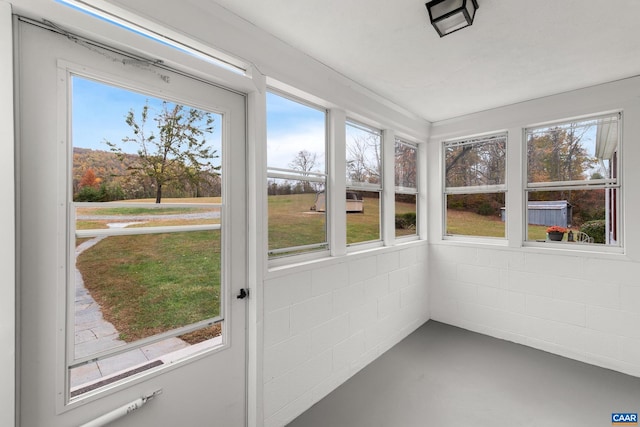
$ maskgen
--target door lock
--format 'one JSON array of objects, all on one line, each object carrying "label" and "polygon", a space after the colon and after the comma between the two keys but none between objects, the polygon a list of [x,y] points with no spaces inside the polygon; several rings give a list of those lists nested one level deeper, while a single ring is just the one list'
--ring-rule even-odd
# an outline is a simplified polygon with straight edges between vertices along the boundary
[{"label": "door lock", "polygon": [[249,289],[247,288],[242,288],[237,296],[237,299],[243,299],[249,296]]}]

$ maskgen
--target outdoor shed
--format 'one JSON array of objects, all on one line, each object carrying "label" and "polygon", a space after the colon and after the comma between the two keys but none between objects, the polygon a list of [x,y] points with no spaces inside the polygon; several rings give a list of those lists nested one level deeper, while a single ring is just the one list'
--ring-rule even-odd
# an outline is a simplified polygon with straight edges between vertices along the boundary
[{"label": "outdoor shed", "polygon": [[[346,213],[363,213],[364,211],[363,198],[359,193],[351,191],[346,191]],[[326,209],[326,199],[325,192],[321,191],[316,194],[316,198],[315,203],[311,209],[320,212],[324,212]]]},{"label": "outdoor shed", "polygon": [[[548,226],[557,225],[564,227],[571,225],[572,219],[572,206],[567,200],[560,200],[556,201],[528,201],[528,224],[539,225],[544,225]],[[505,208],[501,208],[501,214],[502,220],[505,221],[506,217]]]}]

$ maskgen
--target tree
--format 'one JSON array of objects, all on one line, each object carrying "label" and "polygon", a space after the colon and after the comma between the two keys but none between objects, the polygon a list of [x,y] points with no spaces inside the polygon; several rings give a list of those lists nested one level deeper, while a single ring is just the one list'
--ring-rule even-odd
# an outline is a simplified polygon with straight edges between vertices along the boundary
[{"label": "tree", "polygon": [[417,187],[417,148],[415,147],[400,143],[396,143],[395,152],[395,185],[403,187]]},{"label": "tree", "polygon": [[96,176],[92,168],[88,168],[83,175],[79,183],[79,189],[86,187],[99,188],[100,184],[102,180]]},{"label": "tree", "polygon": [[316,165],[317,155],[316,153],[312,153],[307,150],[300,150],[292,162],[289,163],[289,167],[294,170],[304,172],[312,172]]},{"label": "tree", "polygon": [[376,135],[368,134],[355,136],[347,142],[347,170],[349,179],[356,183],[381,183],[381,164],[380,141]]},{"label": "tree", "polygon": [[[212,160],[219,156],[208,144],[206,137],[213,132],[213,116],[207,112],[164,101],[161,110],[153,119],[156,123],[156,133],[152,130],[147,134],[150,107],[148,103],[143,107],[139,119],[132,108],[126,116],[126,122],[131,128],[134,136],[121,139],[124,144],[137,144],[137,161],[127,167],[130,175],[142,181],[149,178],[155,187],[156,203],[161,203],[163,187],[171,183],[175,184],[182,180],[192,183],[200,177],[202,171],[218,174],[220,167],[213,165]],[[122,162],[128,156],[120,145],[109,141],[104,141]]]},{"label": "tree", "polygon": [[501,136],[483,140],[470,141],[464,144],[448,146],[445,151],[446,165],[446,187],[461,187],[503,184],[505,179],[506,161],[506,139]]},{"label": "tree", "polygon": [[[317,155],[316,153],[312,153],[307,150],[300,150],[294,159],[289,163],[289,167],[294,170],[302,172],[302,176],[309,176],[308,172],[313,172],[314,168],[316,168]],[[311,182],[304,180],[302,187],[302,192],[314,192],[317,190],[312,186]]]}]

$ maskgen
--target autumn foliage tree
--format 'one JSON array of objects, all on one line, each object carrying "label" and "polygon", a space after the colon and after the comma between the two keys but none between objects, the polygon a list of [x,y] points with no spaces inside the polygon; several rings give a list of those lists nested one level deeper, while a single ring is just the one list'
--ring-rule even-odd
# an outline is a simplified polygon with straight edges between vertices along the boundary
[{"label": "autumn foliage tree", "polygon": [[[155,187],[155,203],[161,203],[163,187],[185,181],[193,183],[206,171],[209,175],[218,174],[220,167],[213,165],[213,159],[218,157],[216,151],[210,146],[207,136],[213,133],[213,117],[209,112],[170,103],[164,101],[161,110],[152,118],[156,125],[150,130],[150,108],[147,102],[143,108],[138,118],[133,109],[128,112],[125,122],[132,128],[133,136],[124,137],[121,142],[127,145],[133,144],[137,146],[137,160],[127,168],[131,176],[141,180],[150,179]],[[110,141],[104,141],[122,161],[128,156],[122,146]]]},{"label": "autumn foliage tree", "polygon": [[97,189],[102,181],[102,179],[97,177],[94,172],[92,168],[88,168],[85,172],[81,179],[79,183],[79,188],[90,187]]}]

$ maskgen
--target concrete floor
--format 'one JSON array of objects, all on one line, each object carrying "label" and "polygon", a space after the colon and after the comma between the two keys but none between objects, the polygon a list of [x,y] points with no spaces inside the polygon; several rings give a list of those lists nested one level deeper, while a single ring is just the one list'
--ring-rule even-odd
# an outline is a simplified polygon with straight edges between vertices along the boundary
[{"label": "concrete floor", "polygon": [[630,376],[568,359],[520,345],[485,336],[430,320],[412,334],[292,422],[289,427],[500,427],[571,427],[610,426],[612,412],[627,412],[640,413],[640,378]]}]

